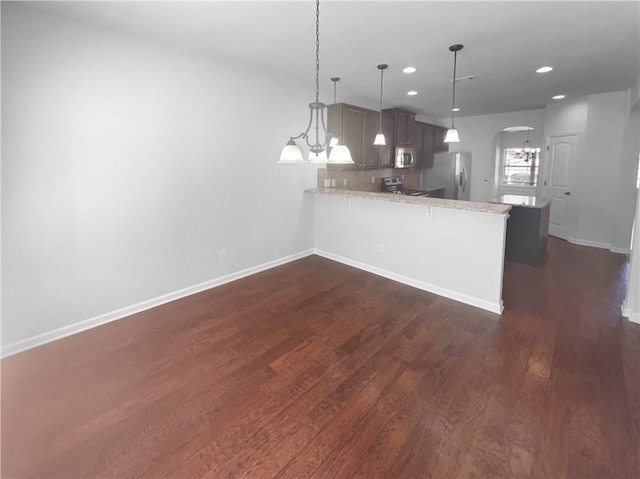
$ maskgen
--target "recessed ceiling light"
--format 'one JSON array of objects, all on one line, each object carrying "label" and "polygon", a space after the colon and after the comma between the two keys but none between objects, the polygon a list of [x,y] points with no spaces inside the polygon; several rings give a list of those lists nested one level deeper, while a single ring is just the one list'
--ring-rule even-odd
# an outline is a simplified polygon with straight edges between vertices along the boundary
[{"label": "recessed ceiling light", "polygon": [[460,108],[456,107],[454,108],[452,108],[451,111],[456,112],[460,111]]},{"label": "recessed ceiling light", "polygon": [[533,131],[536,129],[535,128],[528,126],[512,126],[503,129],[500,131],[507,132],[514,132],[529,131]]},{"label": "recessed ceiling light", "polygon": [[405,73],[412,73],[416,72],[416,68],[411,66],[404,68],[403,71]]},{"label": "recessed ceiling light", "polygon": [[538,73],[545,73],[549,72],[553,70],[553,67],[549,66],[544,66],[539,68],[535,71]]},{"label": "recessed ceiling light", "polygon": [[552,97],[555,100],[560,100],[565,98],[565,95],[557,95]]},{"label": "recessed ceiling light", "polygon": [[410,90],[412,91],[408,91],[407,94],[409,96],[414,96],[418,94],[418,92],[414,90]]}]

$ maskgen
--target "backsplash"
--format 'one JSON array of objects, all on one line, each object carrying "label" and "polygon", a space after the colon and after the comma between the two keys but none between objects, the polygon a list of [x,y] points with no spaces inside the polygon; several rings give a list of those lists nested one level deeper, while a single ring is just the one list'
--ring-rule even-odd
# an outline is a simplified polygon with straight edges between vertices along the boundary
[{"label": "backsplash", "polygon": [[317,169],[317,188],[325,188],[325,180],[335,181],[334,188],[360,191],[377,192],[381,192],[381,186],[382,178],[389,177],[404,177],[404,187],[416,189],[420,187],[420,169],[396,169],[390,168],[386,169],[368,170],[342,171],[342,167],[338,165],[327,165],[327,169]]}]

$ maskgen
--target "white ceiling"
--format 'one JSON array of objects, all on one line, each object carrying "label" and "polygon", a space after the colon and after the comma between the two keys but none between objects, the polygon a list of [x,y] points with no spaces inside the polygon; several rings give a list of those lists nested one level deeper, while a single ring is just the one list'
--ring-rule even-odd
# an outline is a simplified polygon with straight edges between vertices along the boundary
[{"label": "white ceiling", "polygon": [[[475,75],[476,79],[457,83],[457,102],[463,116],[542,108],[557,94],[566,94],[568,99],[590,94],[628,89],[638,79],[640,68],[640,3],[636,1],[502,1],[498,2],[422,1],[323,1],[320,5],[321,100],[333,102],[332,76],[339,76],[338,100],[372,107],[378,104],[380,79],[376,64],[387,63],[383,107],[402,106],[433,118],[447,118],[450,112],[453,55],[448,49],[450,44],[461,43],[466,47],[458,54],[458,76]],[[315,85],[315,1],[282,2],[260,1],[156,2],[46,2],[29,5],[161,42],[198,51],[233,62],[240,62],[309,84],[309,101],[313,100]],[[534,73],[541,65],[551,65],[555,70],[545,75]],[[411,75],[403,74],[401,69],[410,64],[419,70]],[[413,97],[405,96],[411,88],[420,93]]]}]

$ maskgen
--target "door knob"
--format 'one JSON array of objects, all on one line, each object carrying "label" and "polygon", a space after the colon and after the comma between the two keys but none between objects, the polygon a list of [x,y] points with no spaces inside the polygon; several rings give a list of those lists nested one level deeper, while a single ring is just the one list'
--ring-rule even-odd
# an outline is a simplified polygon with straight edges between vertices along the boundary
[{"label": "door knob", "polygon": [[572,193],[569,192],[564,192],[564,195],[568,196]]}]

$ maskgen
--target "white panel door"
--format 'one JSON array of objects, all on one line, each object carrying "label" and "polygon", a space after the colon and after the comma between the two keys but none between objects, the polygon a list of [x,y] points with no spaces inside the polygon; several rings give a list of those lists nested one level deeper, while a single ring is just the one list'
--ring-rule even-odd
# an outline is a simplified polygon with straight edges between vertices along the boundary
[{"label": "white panel door", "polygon": [[545,195],[551,202],[549,229],[549,234],[565,239],[570,238],[570,227],[575,209],[571,190],[574,173],[578,146],[578,133],[555,135],[549,137],[546,159],[547,169],[547,178],[545,182]]}]

